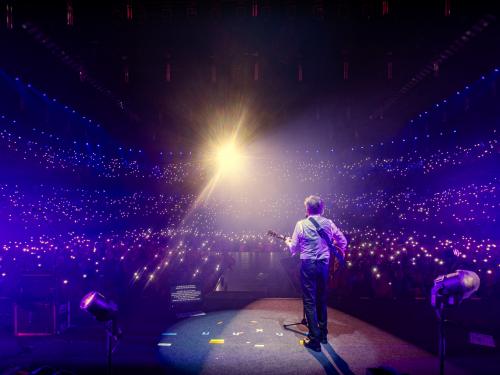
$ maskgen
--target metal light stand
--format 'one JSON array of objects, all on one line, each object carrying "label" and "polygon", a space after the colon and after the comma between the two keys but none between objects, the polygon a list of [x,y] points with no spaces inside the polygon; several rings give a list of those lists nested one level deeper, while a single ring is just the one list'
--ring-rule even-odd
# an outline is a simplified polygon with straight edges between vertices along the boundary
[{"label": "metal light stand", "polygon": [[107,374],[112,375],[112,355],[118,345],[121,334],[121,330],[119,327],[116,319],[106,322],[106,340],[107,362]]},{"label": "metal light stand", "polygon": [[445,312],[447,306],[454,306],[459,304],[462,300],[460,297],[445,295],[438,293],[436,299],[433,304],[435,309],[436,314],[439,321],[438,328],[438,344],[439,366],[439,374],[444,375],[445,369],[446,341],[445,331],[446,323],[446,317]]},{"label": "metal light stand", "polygon": [[439,371],[440,375],[444,375],[445,367],[446,342],[445,333],[445,305],[442,301],[439,303],[439,307],[436,307],[436,314],[439,320],[438,335],[438,342],[439,364]]}]

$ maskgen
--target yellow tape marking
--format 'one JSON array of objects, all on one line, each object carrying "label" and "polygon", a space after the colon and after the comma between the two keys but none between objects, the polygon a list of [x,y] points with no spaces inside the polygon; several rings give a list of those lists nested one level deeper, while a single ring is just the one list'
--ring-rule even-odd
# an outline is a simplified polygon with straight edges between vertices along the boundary
[{"label": "yellow tape marking", "polygon": [[210,339],[209,342],[209,344],[224,344],[224,339]]}]

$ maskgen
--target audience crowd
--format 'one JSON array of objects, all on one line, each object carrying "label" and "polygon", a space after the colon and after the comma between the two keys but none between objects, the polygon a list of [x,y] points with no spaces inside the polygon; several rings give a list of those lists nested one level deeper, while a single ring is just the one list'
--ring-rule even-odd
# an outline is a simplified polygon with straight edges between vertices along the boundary
[{"label": "audience crowd", "polygon": [[[268,237],[264,228],[248,224],[248,220],[274,224],[285,233],[291,230],[304,197],[296,191],[284,189],[278,196],[264,194],[251,198],[245,194],[212,197],[209,201],[199,202],[199,188],[208,182],[210,174],[205,164],[187,154],[177,158],[167,154],[163,160],[146,162],[147,156],[135,159],[127,155],[109,155],[97,145],[50,143],[46,139],[60,140],[49,133],[40,138],[18,135],[10,122],[0,129],[0,146],[2,155],[33,167],[33,176],[29,181],[5,177],[0,185],[0,294],[13,297],[25,274],[48,274],[52,276],[58,293],[77,297],[90,289],[107,290],[121,298],[132,290],[137,292],[150,288],[166,289],[178,283],[197,283],[206,291],[213,290],[219,277],[232,262],[230,253],[237,251],[282,251],[285,245]],[[482,285],[478,296],[492,298],[499,295],[500,261],[498,229],[499,185],[497,165],[500,147],[494,131],[486,135],[483,142],[468,144],[434,143],[418,150],[405,139],[399,141],[402,145],[388,157],[383,147],[369,147],[341,162],[331,154],[293,155],[263,163],[252,178],[253,183],[275,179],[278,185],[331,186],[322,196],[327,204],[326,215],[332,218],[349,238],[348,265],[332,282],[340,295],[393,298],[428,298],[434,277],[462,268],[472,270],[480,274]],[[229,217],[236,220],[245,214],[247,218],[233,227],[226,225]],[[70,174],[60,174],[56,184],[50,177],[54,170]],[[90,181],[82,181],[81,174],[87,175]]]}]

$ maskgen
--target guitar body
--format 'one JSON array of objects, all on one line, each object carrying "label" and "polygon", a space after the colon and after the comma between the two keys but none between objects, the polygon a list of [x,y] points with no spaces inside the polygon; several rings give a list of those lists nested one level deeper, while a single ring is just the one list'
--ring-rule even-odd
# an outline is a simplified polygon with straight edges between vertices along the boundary
[{"label": "guitar body", "polygon": [[340,272],[342,268],[339,261],[338,260],[335,256],[331,255],[330,257],[329,270],[329,281],[328,283],[330,288],[333,288],[334,284],[334,280],[338,277]]}]

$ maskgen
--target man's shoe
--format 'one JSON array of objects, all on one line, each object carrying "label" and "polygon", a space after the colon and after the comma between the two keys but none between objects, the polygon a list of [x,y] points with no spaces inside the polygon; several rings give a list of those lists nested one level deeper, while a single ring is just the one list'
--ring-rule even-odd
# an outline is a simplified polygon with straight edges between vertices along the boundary
[{"label": "man's shoe", "polygon": [[328,344],[328,341],[327,336],[322,336],[320,340],[321,344]]},{"label": "man's shoe", "polygon": [[317,352],[321,352],[321,346],[319,343],[315,342],[308,338],[305,338],[304,341],[304,346],[309,349],[313,350]]}]

